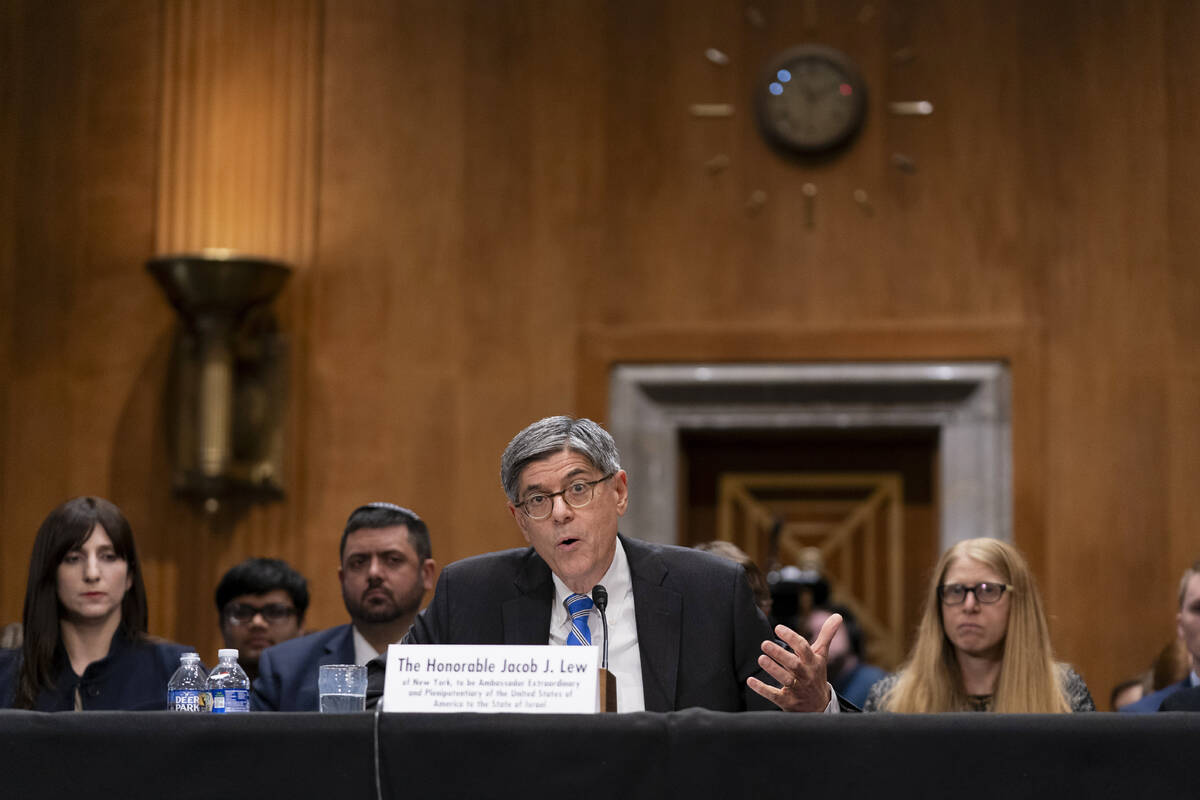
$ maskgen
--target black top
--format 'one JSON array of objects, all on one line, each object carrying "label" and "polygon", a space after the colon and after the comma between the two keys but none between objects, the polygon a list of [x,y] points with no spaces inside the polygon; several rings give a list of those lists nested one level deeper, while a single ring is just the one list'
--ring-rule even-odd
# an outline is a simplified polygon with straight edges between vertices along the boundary
[{"label": "black top", "polygon": [[[61,644],[55,655],[55,680],[52,688],[45,689],[38,695],[33,711],[69,711],[75,709],[75,691],[78,686],[82,710],[166,710],[167,683],[179,665],[181,654],[195,649],[172,643],[147,640],[131,641],[120,630],[114,635],[107,657],[88,665],[81,677],[75,674]],[[0,649],[0,708],[10,708],[14,704],[23,656],[20,649]]]}]

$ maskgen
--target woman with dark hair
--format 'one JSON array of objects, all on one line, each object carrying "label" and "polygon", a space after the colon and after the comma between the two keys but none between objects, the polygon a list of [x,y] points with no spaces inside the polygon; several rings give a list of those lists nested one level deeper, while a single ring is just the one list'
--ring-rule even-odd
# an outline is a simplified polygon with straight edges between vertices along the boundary
[{"label": "woman with dark hair", "polygon": [[47,711],[82,710],[150,710],[166,708],[166,686],[183,653],[194,648],[151,641],[146,635],[148,618],[145,591],[131,529],[121,511],[109,501],[94,497],[76,497],[53,510],[41,525],[33,547],[23,615],[24,637],[23,648],[0,651],[0,706]]}]

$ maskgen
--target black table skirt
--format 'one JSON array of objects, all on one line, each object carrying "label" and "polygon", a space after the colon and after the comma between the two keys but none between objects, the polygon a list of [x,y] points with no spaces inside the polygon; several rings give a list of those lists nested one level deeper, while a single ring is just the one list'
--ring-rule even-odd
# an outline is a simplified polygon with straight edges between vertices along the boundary
[{"label": "black table skirt", "polygon": [[428,714],[288,714],[204,715],[104,712],[48,714],[0,710],[0,798],[284,798],[370,799],[376,797],[376,742],[382,796],[396,800],[435,797],[673,798],[730,797],[950,797],[955,799],[1200,797],[1200,714],[952,715],[792,715],[777,713],[730,714],[700,711],[595,716]]}]

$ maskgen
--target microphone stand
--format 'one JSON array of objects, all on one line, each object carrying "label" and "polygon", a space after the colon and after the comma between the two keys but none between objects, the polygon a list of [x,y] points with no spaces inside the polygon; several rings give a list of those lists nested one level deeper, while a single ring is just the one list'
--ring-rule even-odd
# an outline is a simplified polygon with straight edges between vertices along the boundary
[{"label": "microphone stand", "polygon": [[609,630],[606,615],[606,609],[608,601],[607,591],[603,585],[597,584],[593,589],[591,593],[594,605],[601,615],[603,635],[602,664],[599,671],[600,685],[600,711],[605,712],[613,712],[617,711],[616,686],[616,678],[608,669]]}]

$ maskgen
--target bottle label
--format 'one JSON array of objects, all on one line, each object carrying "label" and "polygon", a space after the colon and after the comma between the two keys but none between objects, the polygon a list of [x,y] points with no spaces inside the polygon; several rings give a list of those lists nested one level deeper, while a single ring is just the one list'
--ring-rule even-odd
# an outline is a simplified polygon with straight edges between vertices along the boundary
[{"label": "bottle label", "polygon": [[168,695],[168,708],[173,711],[188,712],[201,712],[207,710],[202,701],[202,692],[192,689],[184,690],[169,690]]},{"label": "bottle label", "polygon": [[211,713],[233,713],[249,711],[249,690],[236,688],[226,688],[222,689],[213,689],[208,692],[211,696]]}]

